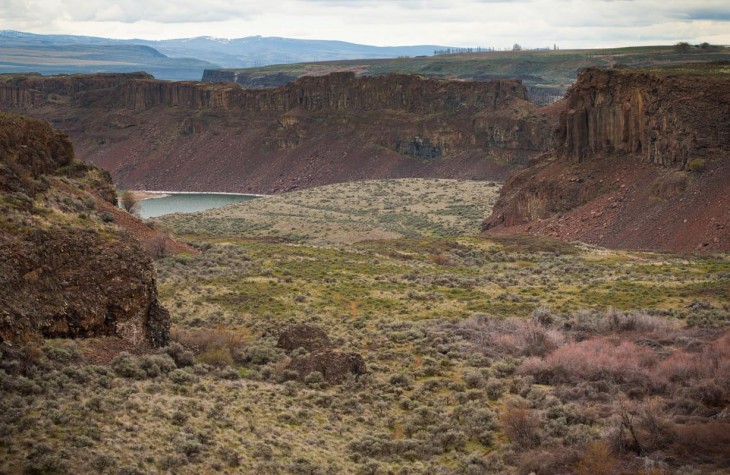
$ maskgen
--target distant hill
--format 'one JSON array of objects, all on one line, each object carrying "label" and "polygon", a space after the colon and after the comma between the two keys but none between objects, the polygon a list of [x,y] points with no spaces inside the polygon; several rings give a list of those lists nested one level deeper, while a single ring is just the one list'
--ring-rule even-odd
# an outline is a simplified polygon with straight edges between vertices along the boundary
[{"label": "distant hill", "polygon": [[64,35],[39,35],[10,31],[0,31],[0,73],[38,72],[45,75],[62,74],[77,74],[146,71],[158,78],[176,80],[200,79],[201,72],[206,68],[216,68],[218,64],[193,58],[172,58],[147,45],[122,42],[100,38]]},{"label": "distant hill", "polygon": [[531,100],[539,104],[546,104],[562,98],[580,70],[590,67],[622,68],[649,67],[667,67],[698,62],[730,60],[730,49],[718,47],[705,48],[691,47],[680,52],[673,45],[657,46],[599,49],[561,50],[497,51],[389,59],[365,59],[323,62],[310,62],[295,64],[283,64],[242,69],[207,70],[202,79],[207,82],[236,82],[246,88],[261,88],[281,86],[303,76],[315,76],[346,71],[368,76],[379,76],[393,73],[404,74],[416,74],[432,78],[483,81],[499,79],[520,79],[529,91]]},{"label": "distant hill", "polygon": [[159,79],[186,80],[200,80],[205,69],[254,67],[273,64],[365,58],[394,58],[409,56],[431,55],[436,50],[445,47],[434,45],[380,47],[338,41],[310,40],[254,36],[236,39],[221,39],[209,37],[202,37],[154,41],[138,39],[124,40],[72,35],[41,35],[5,30],[0,32],[0,73],[38,72],[44,74],[62,74],[146,71]]},{"label": "distant hill", "polygon": [[144,40],[132,40],[133,42],[150,46],[171,57],[192,56],[219,64],[225,68],[253,67],[275,64],[366,58],[378,59],[430,55],[436,50],[445,47],[434,45],[400,46],[382,47],[327,40],[308,40],[274,37],[253,36],[229,40],[209,37],[152,41]]}]

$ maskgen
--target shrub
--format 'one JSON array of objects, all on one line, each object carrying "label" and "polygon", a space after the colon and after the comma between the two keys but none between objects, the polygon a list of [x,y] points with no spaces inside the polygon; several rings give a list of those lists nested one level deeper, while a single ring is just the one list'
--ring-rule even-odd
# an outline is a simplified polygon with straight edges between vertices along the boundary
[{"label": "shrub", "polygon": [[490,355],[502,355],[525,356],[544,355],[562,345],[564,341],[563,334],[556,329],[547,327],[545,323],[551,318],[546,315],[549,311],[542,309],[538,309],[533,319],[529,320],[517,318],[500,319],[488,317],[481,317],[471,318],[456,325],[455,332],[473,343],[476,349]]},{"label": "shrub", "polygon": [[257,365],[262,365],[279,361],[282,356],[282,351],[272,346],[270,346],[264,343],[255,343],[243,349],[241,356],[241,362],[250,363]]},{"label": "shrub", "polygon": [[700,173],[704,171],[706,167],[706,164],[704,159],[696,158],[690,161],[689,161],[687,165],[687,169],[692,172],[695,172]]},{"label": "shrub", "polygon": [[406,374],[402,373],[398,373],[390,377],[389,382],[392,385],[407,388],[411,387],[412,383],[410,378]]},{"label": "shrub", "polygon": [[463,429],[470,437],[475,439],[486,446],[491,445],[496,427],[494,412],[478,403],[472,402],[455,408],[452,415],[455,425]]},{"label": "shrub", "polygon": [[505,385],[503,381],[496,379],[491,379],[486,384],[485,391],[490,400],[496,400],[500,398],[504,394],[505,390]]},{"label": "shrub", "polygon": [[148,377],[156,377],[162,374],[166,374],[177,368],[174,360],[168,354],[156,354],[154,355],[145,355],[139,358],[137,362],[138,367],[145,372]]},{"label": "shrub", "polygon": [[476,371],[466,371],[462,377],[463,380],[467,388],[482,388],[486,382],[484,375],[480,372]]},{"label": "shrub", "polygon": [[161,349],[160,351],[168,355],[173,359],[176,366],[179,367],[185,367],[195,365],[194,354],[190,351],[185,349],[180,343],[173,341],[166,347]]},{"label": "shrub", "polygon": [[193,382],[195,380],[195,376],[182,369],[176,369],[167,374],[170,380],[177,384],[185,384]]},{"label": "shrub", "polygon": [[717,464],[730,459],[730,421],[709,421],[702,423],[694,423],[675,426],[676,438],[670,449],[677,456],[694,461],[698,463]]},{"label": "shrub", "polygon": [[120,194],[119,202],[122,208],[129,213],[135,215],[139,212],[139,201],[133,192],[129,190],[125,190]]},{"label": "shrub", "polygon": [[304,383],[310,386],[317,387],[324,382],[324,377],[321,372],[317,371],[313,371],[305,376]]},{"label": "shrub", "polygon": [[575,475],[610,475],[616,473],[618,460],[613,453],[610,446],[604,442],[597,441],[588,445],[584,451],[579,461],[574,465]]},{"label": "shrub", "polygon": [[142,379],[148,374],[136,364],[137,362],[132,355],[127,352],[121,352],[111,361],[111,366],[117,375],[127,378]]},{"label": "shrub", "polygon": [[584,310],[577,312],[570,321],[571,331],[579,333],[586,333],[590,335],[602,335],[625,332],[650,333],[661,333],[676,329],[677,323],[666,318],[655,316],[642,312],[625,313],[612,309],[602,312]]},{"label": "shrub", "polygon": [[524,404],[512,402],[507,404],[500,415],[500,424],[504,432],[512,443],[523,449],[527,449],[539,445],[540,441],[540,419],[536,411],[527,408]]},{"label": "shrub", "polygon": [[245,341],[242,334],[234,331],[221,329],[211,329],[185,330],[175,326],[171,332],[171,340],[178,342],[187,348],[198,354],[202,353],[210,349],[215,349],[226,348],[232,352],[244,347]]},{"label": "shrub", "polygon": [[542,359],[533,357],[526,359],[518,369],[518,374],[528,374],[534,376],[537,382],[552,384],[556,382],[575,382],[581,380],[600,380],[620,383],[625,382],[646,382],[647,368],[656,363],[657,358],[653,351],[644,347],[640,347],[633,343],[624,341],[617,345],[603,338],[594,338],[562,347]]},{"label": "shrub", "polygon": [[554,317],[552,313],[549,308],[543,307],[539,307],[534,309],[531,315],[531,318],[533,322],[546,327],[554,323]]},{"label": "shrub", "polygon": [[225,367],[233,364],[233,359],[230,350],[227,348],[209,348],[197,356],[197,360],[201,363],[210,365],[216,367]]},{"label": "shrub", "polygon": [[63,344],[57,341],[47,341],[42,350],[48,359],[52,361],[65,364],[73,361],[77,361],[80,357],[76,348],[69,344]]}]

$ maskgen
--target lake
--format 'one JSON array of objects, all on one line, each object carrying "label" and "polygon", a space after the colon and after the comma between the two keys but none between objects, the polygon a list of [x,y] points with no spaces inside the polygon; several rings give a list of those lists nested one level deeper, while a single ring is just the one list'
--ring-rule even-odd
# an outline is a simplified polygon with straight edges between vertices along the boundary
[{"label": "lake", "polygon": [[256,195],[250,195],[219,193],[173,193],[157,198],[150,198],[139,201],[139,216],[145,219],[173,213],[186,213],[197,212],[219,207],[230,204],[254,199],[260,197]]}]

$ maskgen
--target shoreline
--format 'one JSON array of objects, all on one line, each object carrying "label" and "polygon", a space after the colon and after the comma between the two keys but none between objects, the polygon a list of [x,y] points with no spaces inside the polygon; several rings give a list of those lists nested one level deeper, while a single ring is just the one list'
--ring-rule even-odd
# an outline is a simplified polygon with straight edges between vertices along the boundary
[{"label": "shoreline", "polygon": [[196,195],[217,195],[240,196],[250,196],[259,198],[264,197],[272,196],[272,195],[245,193],[223,192],[202,192],[180,191],[163,191],[141,190],[130,190],[138,200],[143,201],[143,200],[163,198],[168,196],[185,194]]}]

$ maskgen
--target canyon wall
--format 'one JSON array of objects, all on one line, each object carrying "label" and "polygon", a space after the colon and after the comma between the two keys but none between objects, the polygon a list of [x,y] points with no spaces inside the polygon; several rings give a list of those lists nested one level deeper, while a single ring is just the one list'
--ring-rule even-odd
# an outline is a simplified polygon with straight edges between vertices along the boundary
[{"label": "canyon wall", "polygon": [[[389,109],[418,114],[428,114],[467,109],[481,110],[495,110],[514,99],[527,100],[527,91],[518,80],[499,80],[488,82],[471,82],[434,80],[412,75],[391,75],[380,77],[356,77],[354,73],[345,72],[322,76],[304,77],[291,84],[264,91],[252,91],[229,84],[210,84],[195,82],[176,82],[156,80],[145,74],[115,74],[82,76],[0,76],[0,102],[11,107],[39,107],[52,104],[63,98],[72,105],[135,109],[145,109],[158,106],[177,107],[193,110],[252,112],[286,112],[298,108],[304,111],[357,112]],[[106,101],[99,98],[103,91]]]},{"label": "canyon wall", "polygon": [[583,71],[567,95],[556,135],[557,148],[510,177],[503,188],[493,213],[483,224],[483,230],[493,232],[530,232],[614,247],[634,247],[673,250],[730,250],[730,94],[730,80],[710,66],[697,65],[685,74],[658,72],[590,69]]},{"label": "canyon wall", "polygon": [[0,341],[22,341],[43,337],[75,337],[116,336],[134,345],[162,346],[168,342],[169,316],[158,300],[152,261],[132,236],[114,223],[113,205],[116,195],[108,173],[76,160],[68,137],[41,121],[0,113]]},{"label": "canyon wall", "polygon": [[514,168],[551,147],[555,118],[541,113],[527,98],[527,92],[519,81],[502,80],[487,82],[444,81],[404,75],[358,78],[352,73],[337,73],[326,76],[305,77],[285,86],[264,90],[246,90],[232,84],[157,81],[142,74],[58,77],[0,76],[0,108],[45,118],[72,137],[79,157],[109,170],[117,182],[126,187],[196,191],[230,191],[268,193],[356,179],[420,176],[486,179],[502,179]]},{"label": "canyon wall", "polygon": [[581,72],[576,83],[568,93],[566,109],[561,115],[559,137],[560,155],[572,161],[590,160],[614,154],[630,155],[645,161],[671,167],[685,168],[690,160],[707,156],[718,150],[730,151],[730,90],[727,86],[727,79],[720,77],[688,76],[670,76],[625,70],[609,70],[592,68]]}]

